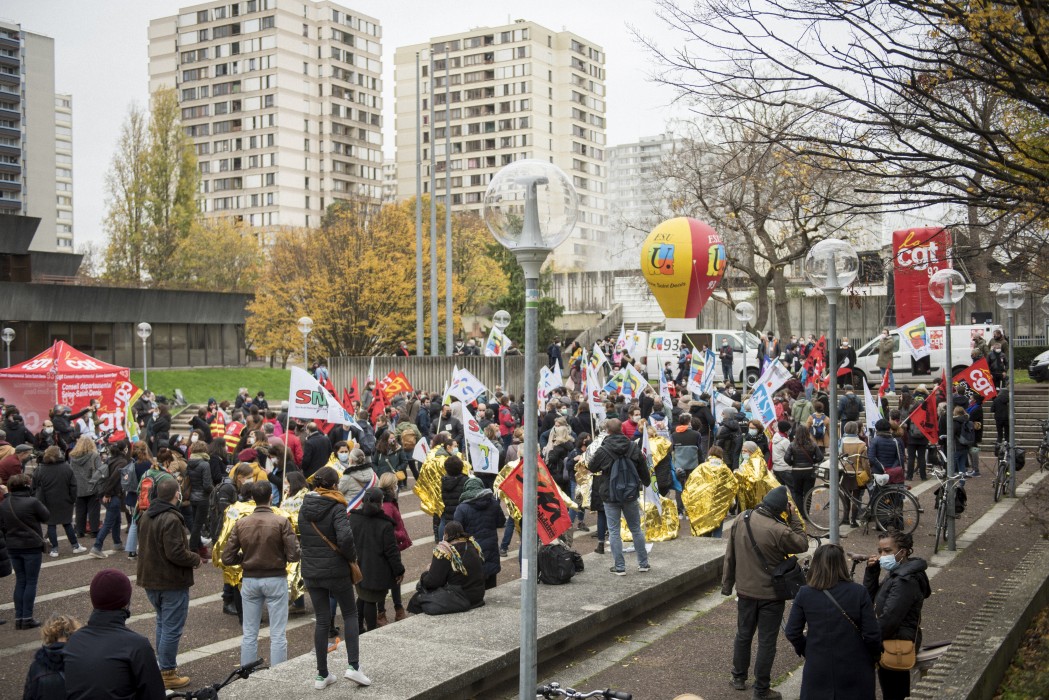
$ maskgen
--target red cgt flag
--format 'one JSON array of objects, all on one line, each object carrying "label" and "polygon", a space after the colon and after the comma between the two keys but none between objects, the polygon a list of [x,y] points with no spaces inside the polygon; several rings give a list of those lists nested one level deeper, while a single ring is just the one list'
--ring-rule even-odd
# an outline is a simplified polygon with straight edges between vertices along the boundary
[{"label": "red cgt flag", "polygon": [[997,394],[989,369],[988,363],[986,358],[982,358],[957,374],[953,378],[953,382],[965,381],[970,388],[982,395],[984,400],[989,400],[994,398]]},{"label": "red cgt flag", "polygon": [[[552,542],[572,526],[567,506],[561,498],[556,485],[543,460],[538,458],[538,536],[544,545]],[[523,460],[521,460],[500,485],[500,488],[519,510],[523,510]]]}]

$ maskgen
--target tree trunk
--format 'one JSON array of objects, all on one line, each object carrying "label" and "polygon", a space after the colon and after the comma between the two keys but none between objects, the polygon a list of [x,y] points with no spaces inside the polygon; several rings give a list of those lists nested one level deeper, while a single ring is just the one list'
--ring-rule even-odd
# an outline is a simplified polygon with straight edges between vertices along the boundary
[{"label": "tree trunk", "polygon": [[792,327],[789,312],[789,300],[787,290],[787,283],[784,266],[776,266],[773,271],[773,286],[775,297],[774,303],[776,324],[775,329],[776,336],[783,340],[788,339],[792,333]]},{"label": "tree trunk", "polygon": [[756,316],[750,327],[756,333],[760,334],[767,326],[769,315],[769,301],[768,286],[762,281],[755,289],[755,298]]}]

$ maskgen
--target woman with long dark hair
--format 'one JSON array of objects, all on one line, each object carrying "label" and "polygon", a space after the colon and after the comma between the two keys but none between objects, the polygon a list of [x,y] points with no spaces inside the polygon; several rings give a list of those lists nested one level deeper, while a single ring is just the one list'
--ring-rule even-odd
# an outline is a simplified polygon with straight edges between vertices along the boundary
[{"label": "woman with long dark hair", "polygon": [[803,515],[807,517],[805,509],[804,496],[815,485],[815,466],[823,462],[823,451],[812,439],[809,428],[805,426],[798,426],[795,432],[795,436],[784,457],[785,462],[791,467],[791,491],[794,502]]}]

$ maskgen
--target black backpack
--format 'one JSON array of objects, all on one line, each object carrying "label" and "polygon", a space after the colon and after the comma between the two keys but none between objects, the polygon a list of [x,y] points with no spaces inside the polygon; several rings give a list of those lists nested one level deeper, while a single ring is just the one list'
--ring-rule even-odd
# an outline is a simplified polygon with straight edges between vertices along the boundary
[{"label": "black backpack", "polygon": [[846,395],[843,410],[843,415],[848,420],[857,420],[859,417],[861,406],[859,399],[855,394]]},{"label": "black backpack", "polygon": [[976,444],[976,433],[972,420],[967,420],[961,427],[959,435],[959,446],[970,447]]},{"label": "black backpack", "polygon": [[582,557],[559,542],[554,542],[540,547],[538,555],[538,582],[550,585],[559,585],[569,583],[576,572],[583,570],[583,564]]},{"label": "black backpack", "polygon": [[640,492],[640,481],[634,464],[627,454],[614,457],[608,477],[609,495],[608,503],[626,503],[638,500]]},{"label": "black backpack", "polygon": [[209,499],[209,506],[210,536],[213,541],[217,540],[220,533],[225,512],[229,505],[237,501],[237,491],[231,479],[227,477],[217,486],[213,490]]}]

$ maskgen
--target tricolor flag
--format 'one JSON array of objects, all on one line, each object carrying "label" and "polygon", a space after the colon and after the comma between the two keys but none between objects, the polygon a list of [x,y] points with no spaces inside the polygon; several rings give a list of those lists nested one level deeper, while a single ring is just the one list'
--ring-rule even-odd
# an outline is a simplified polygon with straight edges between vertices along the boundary
[{"label": "tricolor flag", "polygon": [[598,381],[596,370],[591,366],[587,366],[586,371],[587,400],[589,405],[590,413],[594,421],[600,421],[606,419],[606,411],[600,397],[600,385]]},{"label": "tricolor flag", "polygon": [[606,364],[610,366],[609,360],[603,352],[597,343],[595,342],[590,360],[590,364],[595,371],[599,371],[602,364]]},{"label": "tricolor flag", "polygon": [[687,388],[689,392],[695,394],[702,393],[702,380],[704,376],[706,364],[706,355],[700,352],[697,348],[693,347],[691,354],[691,362],[688,377]]},{"label": "tricolor flag", "polygon": [[505,334],[497,328],[493,326],[490,332],[485,346],[484,355],[488,357],[498,357],[504,355],[512,344]]}]

